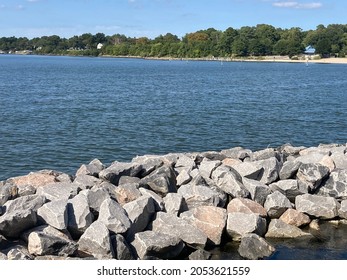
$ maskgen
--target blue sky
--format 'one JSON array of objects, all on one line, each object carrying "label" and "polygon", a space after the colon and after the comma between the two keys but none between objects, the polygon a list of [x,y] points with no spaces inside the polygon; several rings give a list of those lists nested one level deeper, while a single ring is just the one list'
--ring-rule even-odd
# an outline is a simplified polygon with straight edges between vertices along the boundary
[{"label": "blue sky", "polygon": [[80,35],[84,33],[95,33],[100,32],[110,35],[118,33],[133,37],[147,36],[152,39],[161,34],[172,33],[181,37],[188,33],[212,27],[218,30],[224,30],[229,27],[239,28],[243,26],[253,26],[264,23],[283,28],[299,27],[304,30],[315,29],[318,24],[326,25],[336,23],[347,24],[347,0],[231,0],[68,0],[0,0],[0,37],[17,36],[15,37],[25,36],[30,38],[48,35],[57,35],[68,38],[74,35]]}]

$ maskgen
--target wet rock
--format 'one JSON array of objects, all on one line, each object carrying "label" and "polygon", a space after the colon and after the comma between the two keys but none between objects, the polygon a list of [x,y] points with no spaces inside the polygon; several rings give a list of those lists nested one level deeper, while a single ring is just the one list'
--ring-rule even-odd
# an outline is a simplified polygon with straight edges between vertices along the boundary
[{"label": "wet rock", "polygon": [[234,240],[240,240],[245,234],[250,233],[254,233],[258,235],[263,236],[266,232],[266,228],[267,224],[265,219],[261,217],[257,214],[247,214],[238,212],[228,213],[227,224],[226,230],[229,236]]},{"label": "wet rock", "polygon": [[266,218],[267,216],[267,212],[265,208],[263,206],[256,202],[249,199],[241,198],[235,198],[230,201],[227,207],[227,213],[239,212],[247,214],[252,214],[252,213],[260,215],[262,217]]},{"label": "wet rock", "polygon": [[317,189],[320,185],[323,179],[327,178],[329,174],[329,168],[320,164],[316,163],[303,163],[300,167],[296,176],[300,180],[307,183],[310,188],[311,192]]},{"label": "wet rock", "polygon": [[90,210],[88,199],[84,194],[80,193],[78,195],[68,201],[68,231],[72,234],[77,240],[93,222],[94,216]]},{"label": "wet rock", "polygon": [[130,228],[131,226],[131,222],[126,212],[117,202],[110,198],[109,198],[105,200],[104,200],[100,207],[98,221],[102,222],[108,229],[114,233],[123,233],[127,232]]},{"label": "wet rock", "polygon": [[201,206],[191,210],[187,211],[181,214],[180,217],[186,220],[191,224],[198,228],[204,233],[205,233],[212,245],[217,245],[217,246],[221,244],[221,240],[226,224],[227,214],[225,209],[213,206]]},{"label": "wet rock", "polygon": [[37,212],[38,218],[46,224],[50,225],[55,228],[58,229],[62,230],[67,229],[68,221],[67,200],[63,199],[61,200],[56,200],[45,204],[37,210]]},{"label": "wet rock", "polygon": [[138,184],[128,184],[124,185],[120,185],[114,190],[116,199],[119,204],[122,205],[135,200],[141,196],[142,195],[140,191],[138,189]]},{"label": "wet rock", "polygon": [[111,245],[111,241],[109,231],[103,223],[99,221],[95,221],[91,226],[87,228],[87,229],[81,237],[78,242],[79,247],[78,249],[80,254],[88,256],[93,256],[98,259],[111,259],[115,257],[113,249]]},{"label": "wet rock", "polygon": [[256,180],[260,180],[261,177],[264,170],[262,166],[257,165],[252,162],[243,162],[241,163],[233,166],[233,168],[243,177],[247,177],[245,178]]},{"label": "wet rock", "polygon": [[238,249],[238,254],[239,252],[240,256],[246,259],[253,260],[262,259],[262,258],[271,256],[275,251],[275,248],[271,245],[263,238],[253,233],[248,233],[250,234],[246,234],[241,238],[241,242],[240,245]]},{"label": "wet rock", "polygon": [[211,257],[211,253],[210,253],[207,251],[200,249],[197,250],[190,254],[188,258],[190,259],[188,260],[209,260]]},{"label": "wet rock", "polygon": [[151,197],[154,201],[155,210],[156,212],[163,211],[164,211],[165,207],[164,206],[164,202],[163,198],[154,192],[154,191],[142,188],[139,188],[139,190],[143,196],[147,196]]},{"label": "wet rock", "polygon": [[182,239],[184,242],[192,246],[204,248],[207,241],[207,237],[205,233],[204,233],[196,227],[185,220],[174,215],[162,212],[158,212],[155,219],[152,224],[152,230],[160,233],[165,234]]},{"label": "wet rock", "polygon": [[279,172],[281,168],[281,166],[279,162],[276,157],[272,157],[262,160],[255,161],[254,164],[259,168],[263,168],[263,172],[261,175],[260,181],[265,184],[270,184],[276,181],[279,177]]},{"label": "wet rock", "polygon": [[51,201],[58,200],[67,200],[77,195],[79,188],[75,185],[71,183],[52,183],[54,184],[49,184],[42,187],[38,187],[37,190],[36,194],[44,196],[47,200]]},{"label": "wet rock", "polygon": [[286,180],[281,180],[277,182],[273,183],[269,186],[272,191],[278,191],[285,195],[291,202],[294,202],[296,196],[308,193],[308,188],[306,184],[301,184],[296,180],[292,179],[288,179]]},{"label": "wet rock", "polygon": [[267,238],[291,238],[306,237],[310,237],[313,236],[309,233],[303,231],[299,228],[293,225],[288,224],[281,220],[277,219],[272,219],[269,225],[268,230],[265,236]]},{"label": "wet rock", "polygon": [[176,176],[174,171],[172,167],[168,165],[163,165],[144,178],[140,181],[140,186],[145,188],[149,188],[158,194],[165,196],[168,193],[173,192],[177,192],[176,183]]},{"label": "wet rock", "polygon": [[172,235],[163,234],[158,232],[150,231],[140,232],[135,234],[134,240],[131,244],[134,248],[137,254],[140,259],[145,259],[148,257],[154,257],[162,259],[169,259],[177,257],[181,252],[184,247],[184,244],[180,238],[171,236]]},{"label": "wet rock", "polygon": [[120,234],[116,234],[116,235],[111,237],[114,250],[115,254],[115,258],[118,260],[133,260],[135,259],[130,248],[130,247],[123,236]]},{"label": "wet rock", "polygon": [[291,202],[289,200],[286,196],[281,193],[277,191],[275,191],[267,197],[266,202],[265,200],[264,206],[267,211],[270,218],[278,218],[288,209],[292,208]]},{"label": "wet rock", "polygon": [[308,215],[323,219],[330,219],[335,218],[338,214],[338,210],[340,206],[336,199],[332,197],[326,197],[315,195],[307,194],[296,197],[295,204],[296,209],[301,212],[308,214]]},{"label": "wet rock", "polygon": [[163,200],[164,202],[165,212],[179,216],[180,213],[186,211],[187,209],[186,210],[187,207],[184,198],[180,194],[176,193],[170,193],[166,195]]},{"label": "wet rock", "polygon": [[302,162],[293,160],[291,161],[289,160],[285,162],[284,163],[281,169],[280,168],[279,177],[282,181],[283,180],[295,178],[296,175],[299,169],[302,164]]},{"label": "wet rock", "polygon": [[127,234],[127,241],[131,241],[135,233],[143,231],[148,225],[152,220],[153,216],[155,212],[155,206],[153,198],[146,196],[142,196],[134,201],[127,203],[123,207],[132,223],[130,228]]},{"label": "wet rock", "polygon": [[93,159],[88,165],[84,164],[77,170],[76,175],[77,176],[84,175],[88,175],[96,177],[98,177],[100,172],[104,169],[105,169],[105,167],[101,161],[97,159]]},{"label": "wet rock", "polygon": [[268,195],[271,194],[271,191],[268,186],[264,184],[259,181],[246,178],[242,178],[243,185],[245,186],[245,187],[250,193],[252,200],[253,200],[261,205],[265,205],[264,204]]},{"label": "wet rock", "polygon": [[319,195],[324,196],[328,196],[333,197],[337,199],[347,199],[347,169],[337,169],[331,172],[329,177],[322,185],[316,193]]},{"label": "wet rock", "polygon": [[75,184],[80,190],[89,189],[90,189],[96,185],[102,183],[102,180],[90,175],[77,175],[73,182],[74,186]]},{"label": "wet rock", "polygon": [[103,180],[105,180],[115,185],[118,185],[119,181],[119,179],[123,176],[127,176],[136,177],[141,173],[143,168],[142,165],[135,163],[127,163],[117,162],[117,161],[110,164],[112,165],[103,170],[99,173],[99,178]]},{"label": "wet rock", "polygon": [[288,224],[291,225],[298,227],[304,226],[309,224],[311,221],[311,220],[308,215],[302,213],[294,209],[288,209],[283,213],[279,219]]}]

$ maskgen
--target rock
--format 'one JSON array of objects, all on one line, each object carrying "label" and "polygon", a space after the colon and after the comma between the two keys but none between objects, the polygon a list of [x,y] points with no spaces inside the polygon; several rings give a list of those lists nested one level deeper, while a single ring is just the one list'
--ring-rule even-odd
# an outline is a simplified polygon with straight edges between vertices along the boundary
[{"label": "rock", "polygon": [[[325,155],[330,155],[330,152],[328,151],[325,152],[319,151],[318,152],[316,147],[313,147],[311,148],[308,148],[301,151],[300,152],[300,156],[295,159],[295,161],[300,162],[304,164],[314,164],[318,163],[323,159]],[[313,150],[311,149],[313,148],[315,150]]]},{"label": "rock", "polygon": [[235,198],[230,201],[227,207],[227,213],[239,212],[247,214],[252,214],[252,213],[260,215],[262,217],[266,218],[267,216],[267,212],[265,208],[258,203],[249,199],[241,198]]},{"label": "rock", "polygon": [[238,254],[239,252],[240,256],[246,259],[253,260],[261,259],[265,257],[269,257],[275,252],[275,248],[268,243],[265,239],[253,233],[248,233],[250,234],[246,234],[241,238],[241,242],[240,245],[238,249]]},{"label": "rock", "polygon": [[300,212],[302,212],[315,217],[323,219],[330,219],[335,218],[338,214],[338,210],[340,206],[336,199],[332,197],[326,197],[315,195],[308,194],[304,194],[296,197],[295,204],[296,209]]},{"label": "rock", "polygon": [[241,163],[233,166],[233,168],[243,177],[247,177],[245,178],[256,180],[260,180],[261,177],[264,170],[262,166],[257,165],[252,162],[243,162]]},{"label": "rock", "polygon": [[17,245],[12,248],[10,248],[7,254],[7,259],[10,260],[32,260],[33,258],[33,256],[31,256],[26,248],[20,245]]},{"label": "rock", "polygon": [[91,189],[92,187],[101,183],[102,183],[102,180],[90,175],[77,175],[73,182],[74,186],[75,185],[81,190],[87,189]]},{"label": "rock", "polygon": [[18,187],[14,185],[7,183],[6,183],[2,186],[0,186],[0,206],[1,206],[7,202],[8,200],[12,200],[16,198],[18,195]]},{"label": "rock", "polygon": [[125,210],[115,201],[110,198],[107,198],[109,199],[104,200],[100,207],[98,221],[102,222],[108,229],[114,233],[124,233],[128,231],[129,230],[131,226],[131,222]]},{"label": "rock", "polygon": [[85,195],[87,199],[89,207],[91,208],[94,213],[99,213],[100,207],[103,201],[111,197],[110,196],[110,195],[106,189],[100,188],[94,188],[90,190],[84,190],[79,193],[80,194]]},{"label": "rock", "polygon": [[347,169],[347,155],[346,151],[337,151],[332,153],[331,158],[334,162],[336,168],[339,169]]},{"label": "rock", "polygon": [[164,202],[163,198],[154,192],[154,191],[142,188],[139,189],[139,190],[143,196],[147,196],[151,197],[154,201],[155,210],[156,212],[163,211],[164,211],[165,207],[164,206]]},{"label": "rock", "polygon": [[223,161],[226,157],[225,155],[219,152],[211,151],[206,151],[208,152],[204,152],[200,154],[203,158],[206,158],[210,160],[216,160]]},{"label": "rock", "polygon": [[207,251],[200,249],[199,249],[195,251],[188,256],[188,259],[191,260],[209,260],[211,257],[211,253],[210,253]]},{"label": "rock", "polygon": [[282,150],[280,151],[286,155],[296,156],[299,155],[300,151],[304,150],[305,149],[307,148],[303,146],[298,147],[294,147],[290,144],[286,144],[282,146],[280,150]]},{"label": "rock", "polygon": [[238,164],[242,163],[242,161],[238,159],[227,158],[223,160],[222,163],[223,165],[227,166],[232,167]]},{"label": "rock", "polygon": [[246,158],[248,158],[251,156],[252,152],[251,150],[240,147],[235,147],[230,149],[224,150],[222,150],[221,153],[222,154],[228,158],[243,160]]},{"label": "rock", "polygon": [[54,184],[50,184],[40,187],[38,187],[37,190],[36,194],[44,196],[47,200],[51,201],[58,200],[67,200],[73,197],[78,194],[79,187],[71,183],[52,183]]},{"label": "rock", "polygon": [[187,207],[184,198],[180,194],[176,193],[169,193],[164,197],[163,201],[164,201],[165,212],[179,216],[180,213],[186,211],[187,209]]},{"label": "rock", "polygon": [[187,211],[181,214],[180,217],[186,220],[199,229],[208,237],[212,244],[217,246],[221,244],[221,240],[226,224],[227,214],[225,209],[213,206],[201,206],[191,210]]},{"label": "rock", "polygon": [[342,202],[341,200],[341,206],[339,210],[338,209],[338,214],[340,218],[347,219],[347,200],[343,200]]},{"label": "rock", "polygon": [[44,170],[42,171],[36,172],[32,172],[26,175],[22,176],[14,177],[7,180],[8,183],[17,187],[30,186],[36,188],[41,187],[58,182],[57,178],[60,174],[53,172],[55,171],[48,171]]},{"label": "rock", "polygon": [[275,191],[267,197],[266,202],[265,200],[264,206],[267,211],[270,218],[278,218],[288,209],[292,208],[292,206],[288,198],[281,193],[277,191]]},{"label": "rock", "polygon": [[309,224],[311,221],[311,220],[308,215],[306,215],[294,209],[288,209],[283,213],[279,219],[288,224],[291,225],[298,227],[304,226]]},{"label": "rock", "polygon": [[307,183],[311,190],[312,191],[316,190],[320,185],[323,179],[327,178],[329,174],[329,168],[320,164],[316,163],[303,163],[300,167],[296,176],[300,180]]},{"label": "rock", "polygon": [[[171,161],[162,156],[152,155],[145,155],[143,156],[138,156],[131,160],[133,161],[131,162],[139,164],[142,166],[142,170],[139,177],[142,178],[148,175],[156,169],[160,167],[165,163],[170,165],[174,164]],[[176,162],[178,157],[174,157],[174,162]]]},{"label": "rock", "polygon": [[330,172],[335,169],[335,164],[333,160],[329,155],[325,155],[319,163],[320,164],[324,166],[328,167],[328,168]]},{"label": "rock", "polygon": [[201,175],[204,179],[211,179],[211,175],[214,170],[221,165],[221,161],[217,160],[209,160],[206,158],[204,158],[200,164],[199,169],[199,171]]},{"label": "rock", "polygon": [[165,234],[182,239],[184,242],[194,247],[199,247],[204,248],[206,244],[207,240],[207,235],[193,225],[189,223],[185,220],[174,215],[162,212],[158,212],[155,219],[152,224],[152,230],[160,233]]},{"label": "rock", "polygon": [[120,178],[118,184],[120,185],[124,185],[131,184],[135,185],[139,187],[140,181],[141,179],[137,177],[123,176],[121,177]]},{"label": "rock", "polygon": [[23,185],[25,186],[21,186],[17,187],[17,193],[18,197],[23,197],[29,195],[34,195],[36,192],[36,188],[32,187],[34,186],[28,185]]},{"label": "rock", "polygon": [[247,214],[239,212],[228,213],[227,221],[227,225],[226,230],[229,236],[234,240],[240,240],[245,234],[250,233],[255,233],[258,235],[263,236],[266,232],[266,228],[267,224],[266,219],[262,218],[257,214],[251,213],[253,214]]},{"label": "rock", "polygon": [[84,164],[77,170],[76,175],[77,176],[84,175],[88,175],[96,177],[98,177],[100,172],[104,169],[105,169],[105,167],[100,160],[96,159],[95,159],[90,162],[90,163],[86,165]]},{"label": "rock", "polygon": [[347,199],[347,169],[335,169],[335,170],[331,172],[329,177],[321,186],[316,193],[317,194],[323,196],[329,196],[333,197],[337,199]]},{"label": "rock", "polygon": [[116,235],[111,237],[112,242],[115,254],[115,258],[118,260],[133,260],[135,259],[132,253],[130,248],[125,239],[121,234],[116,234]]},{"label": "rock", "polygon": [[192,178],[188,172],[187,170],[182,170],[178,175],[176,178],[177,182],[177,186],[180,186],[186,184],[190,182]]},{"label": "rock", "polygon": [[227,198],[226,195],[220,192],[213,190],[209,187],[202,185],[194,185],[190,184],[182,186],[178,189],[178,193],[184,198],[187,205],[188,209],[192,209],[199,206],[208,205],[222,207],[224,206]]},{"label": "rock", "polygon": [[292,161],[288,161],[284,162],[284,163],[281,169],[280,168],[279,177],[282,181],[283,180],[295,178],[296,175],[299,169],[302,164],[302,162],[293,160]]},{"label": "rock", "polygon": [[251,161],[267,160],[268,159],[272,158],[276,157],[275,158],[279,157],[279,153],[272,148],[266,148],[266,149],[253,152],[251,155]]},{"label": "rock", "polygon": [[125,185],[120,185],[114,190],[116,199],[119,204],[122,205],[135,200],[141,196],[142,195],[140,191],[138,189],[138,184],[129,184]]},{"label": "rock", "polygon": [[248,179],[244,177],[242,180],[243,184],[245,187],[250,193],[252,200],[253,200],[261,205],[265,205],[264,204],[268,195],[271,194],[271,191],[268,186],[256,180]]},{"label": "rock", "polygon": [[78,195],[68,201],[68,230],[77,240],[85,231],[93,222],[94,216],[90,210],[87,195],[86,197],[83,193],[79,193]]},{"label": "rock", "polygon": [[136,177],[141,173],[143,168],[141,164],[135,163],[127,163],[117,162],[117,161],[112,163],[112,165],[107,168],[103,170],[99,173],[99,178],[103,180],[105,180],[115,185],[118,185],[119,179],[123,176],[127,176]]},{"label": "rock", "polygon": [[184,244],[180,238],[171,236],[172,235],[163,234],[158,232],[150,231],[140,232],[135,234],[134,240],[131,244],[134,248],[137,254],[140,259],[144,259],[147,257],[156,257],[162,259],[169,259],[177,257],[180,254],[184,247]]},{"label": "rock", "polygon": [[60,230],[64,230],[67,229],[68,221],[67,200],[63,199],[61,200],[56,200],[45,204],[37,210],[37,214],[39,219],[43,221],[46,224],[50,225],[55,228]]},{"label": "rock", "polygon": [[224,166],[220,166],[213,171],[212,175],[212,179],[216,184],[216,186],[224,192],[231,195],[233,197],[249,197],[250,195],[249,191],[247,190],[241,182],[242,180],[240,175],[234,170],[230,167]]},{"label": "rock", "polygon": [[286,180],[281,180],[277,182],[273,183],[269,186],[272,191],[278,191],[285,195],[291,202],[294,202],[296,196],[308,193],[308,188],[305,184],[301,184],[296,180],[292,179],[288,179]]},{"label": "rock", "polygon": [[39,256],[46,255],[70,256],[74,255],[78,248],[77,243],[67,238],[60,232],[54,228],[49,226],[39,227],[32,230],[28,236],[28,250],[31,255]]},{"label": "rock", "polygon": [[3,260],[7,260],[7,255],[6,255],[1,252],[0,253],[0,261]]},{"label": "rock", "polygon": [[268,230],[265,236],[267,238],[289,238],[308,237],[312,237],[312,235],[303,231],[299,228],[293,225],[290,225],[281,220],[277,219],[273,219],[270,223],[268,229]]},{"label": "rock", "polygon": [[98,259],[111,259],[115,257],[113,249],[111,245],[111,241],[108,228],[100,221],[95,221],[91,226],[87,228],[87,229],[81,237],[78,242],[79,247],[78,249],[80,254],[84,254],[88,256],[93,256]]},{"label": "rock", "polygon": [[18,237],[22,232],[37,225],[37,217],[36,210],[44,204],[45,200],[44,196],[34,195],[28,195],[30,196],[21,197],[11,201],[5,203],[4,207],[6,211],[0,218],[0,234],[4,235],[5,237],[14,238]]},{"label": "rock", "polygon": [[281,168],[280,164],[277,159],[276,157],[272,157],[262,160],[258,160],[253,163],[259,168],[263,168],[263,172],[261,175],[260,182],[264,183],[265,184],[270,184],[274,182],[278,179],[279,175],[279,172]]},{"label": "rock", "polygon": [[175,164],[175,170],[177,170],[179,172],[184,169],[185,170],[191,170],[195,168],[196,166],[196,165],[194,160],[195,159],[187,155],[183,154],[179,156],[176,163]]},{"label": "rock", "polygon": [[177,192],[176,183],[176,176],[174,171],[172,167],[168,165],[163,165],[144,178],[140,181],[140,186],[145,188],[149,188],[158,194],[165,196],[168,193],[173,192]]},{"label": "rock", "polygon": [[146,196],[142,196],[134,201],[127,203],[123,207],[132,223],[130,228],[127,234],[127,240],[131,242],[135,233],[143,231],[148,225],[152,220],[153,216],[155,212],[155,207],[153,198]]}]

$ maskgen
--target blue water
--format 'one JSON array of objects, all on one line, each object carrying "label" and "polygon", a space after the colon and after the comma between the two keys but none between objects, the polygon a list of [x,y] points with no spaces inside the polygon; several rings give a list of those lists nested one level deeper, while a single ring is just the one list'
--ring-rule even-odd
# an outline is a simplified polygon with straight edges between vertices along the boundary
[{"label": "blue water", "polygon": [[287,144],[311,146],[321,143],[347,143],[347,65],[296,64],[233,62],[221,64],[217,62],[155,61],[135,59],[24,56],[2,55],[0,59],[0,180],[42,169],[53,169],[73,174],[80,165],[97,157],[107,165],[114,160],[127,161],[138,155],[174,152],[220,150],[236,146],[242,146],[254,150]]}]

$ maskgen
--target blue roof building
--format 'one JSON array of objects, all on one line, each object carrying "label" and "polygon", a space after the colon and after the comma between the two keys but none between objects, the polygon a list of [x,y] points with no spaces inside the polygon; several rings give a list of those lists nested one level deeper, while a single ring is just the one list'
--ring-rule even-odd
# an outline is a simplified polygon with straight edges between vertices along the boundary
[{"label": "blue roof building", "polygon": [[305,48],[305,52],[303,53],[310,55],[316,54],[315,53],[316,49],[314,48],[310,45]]}]

